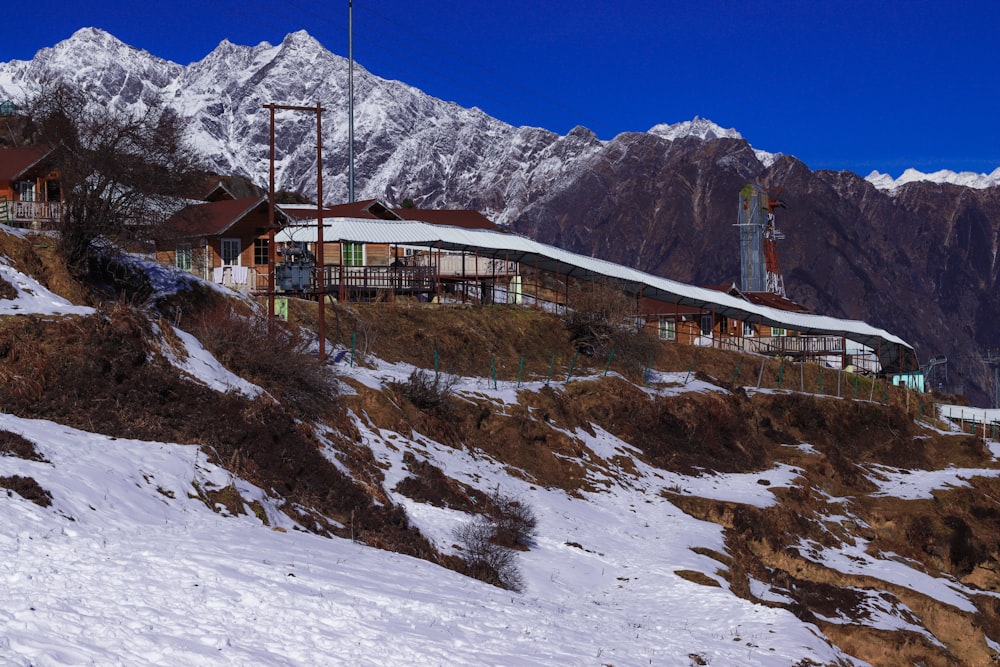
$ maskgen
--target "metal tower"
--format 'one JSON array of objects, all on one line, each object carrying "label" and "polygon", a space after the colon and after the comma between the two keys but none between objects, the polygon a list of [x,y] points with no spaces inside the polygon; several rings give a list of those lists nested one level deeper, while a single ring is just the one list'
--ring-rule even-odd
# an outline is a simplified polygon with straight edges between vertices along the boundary
[{"label": "metal tower", "polygon": [[775,228],[774,209],[785,205],[776,196],[781,189],[770,191],[753,184],[747,184],[740,192],[739,216],[737,225],[740,229],[741,269],[741,290],[745,292],[769,292],[786,297],[775,241],[785,237]]}]

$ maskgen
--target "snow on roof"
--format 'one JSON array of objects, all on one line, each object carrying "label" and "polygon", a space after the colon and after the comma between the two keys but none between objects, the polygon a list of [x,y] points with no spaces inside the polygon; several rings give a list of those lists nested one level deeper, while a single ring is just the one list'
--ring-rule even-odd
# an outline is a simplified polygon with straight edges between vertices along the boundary
[{"label": "snow on roof", "polygon": [[[751,303],[738,297],[707,288],[692,286],[603,260],[574,253],[510,233],[435,225],[417,221],[388,221],[352,218],[328,218],[323,230],[324,242],[392,243],[474,252],[483,256],[538,265],[540,269],[584,280],[615,279],[626,292],[681,305],[696,306],[730,318],[790,329],[809,335],[842,336],[877,351],[883,367],[890,368],[904,366],[916,368],[917,363],[912,346],[888,332],[863,322],[807,313],[794,312]],[[287,227],[275,235],[278,242],[316,242],[317,226]]]}]

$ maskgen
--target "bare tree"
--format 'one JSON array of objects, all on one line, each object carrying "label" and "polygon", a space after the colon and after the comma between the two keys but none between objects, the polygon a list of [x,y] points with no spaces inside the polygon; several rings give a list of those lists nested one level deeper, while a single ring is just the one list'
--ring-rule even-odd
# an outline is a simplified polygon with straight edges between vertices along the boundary
[{"label": "bare tree", "polygon": [[206,180],[199,155],[186,141],[184,123],[176,113],[155,100],[147,102],[139,112],[119,111],[94,103],[82,92],[65,84],[56,84],[33,92],[23,105],[34,126],[34,142],[52,147],[52,158],[59,171],[65,206],[64,213],[57,225],[60,236],[60,247],[70,268],[79,274],[86,272],[99,240],[105,239],[120,243],[146,238],[153,228],[177,207],[178,197],[191,197]]}]

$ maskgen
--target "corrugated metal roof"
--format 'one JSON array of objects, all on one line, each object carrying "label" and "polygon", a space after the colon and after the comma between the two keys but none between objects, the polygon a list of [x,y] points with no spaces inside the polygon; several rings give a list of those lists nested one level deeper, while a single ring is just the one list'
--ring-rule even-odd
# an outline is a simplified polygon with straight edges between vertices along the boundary
[{"label": "corrugated metal roof", "polygon": [[[352,218],[326,219],[323,234],[325,242],[391,243],[477,253],[481,256],[521,262],[548,271],[595,282],[613,279],[627,292],[672,303],[699,307],[730,318],[795,330],[805,334],[841,336],[876,350],[884,368],[902,367],[912,369],[918,367],[913,347],[896,336],[861,321],[840,319],[816,314],[795,312],[753,303],[717,290],[688,285],[600,259],[584,256],[509,233],[434,225],[416,221],[388,221]],[[275,234],[278,242],[296,241],[316,243],[316,225],[289,227]]]}]

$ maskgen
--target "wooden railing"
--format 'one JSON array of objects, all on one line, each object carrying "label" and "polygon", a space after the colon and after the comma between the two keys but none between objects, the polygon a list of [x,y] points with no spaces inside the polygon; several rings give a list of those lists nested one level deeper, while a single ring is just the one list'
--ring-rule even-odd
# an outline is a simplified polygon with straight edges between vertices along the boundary
[{"label": "wooden railing", "polygon": [[413,266],[392,267],[388,266],[362,266],[358,267],[334,265],[324,267],[324,282],[325,292],[336,292],[342,287],[350,291],[362,290],[367,291],[430,292],[436,289],[435,271],[433,267]]},{"label": "wooden railing", "polygon": [[26,201],[9,201],[7,206],[9,222],[20,223],[43,222],[54,222],[61,217],[63,210],[62,204],[58,203]]}]

